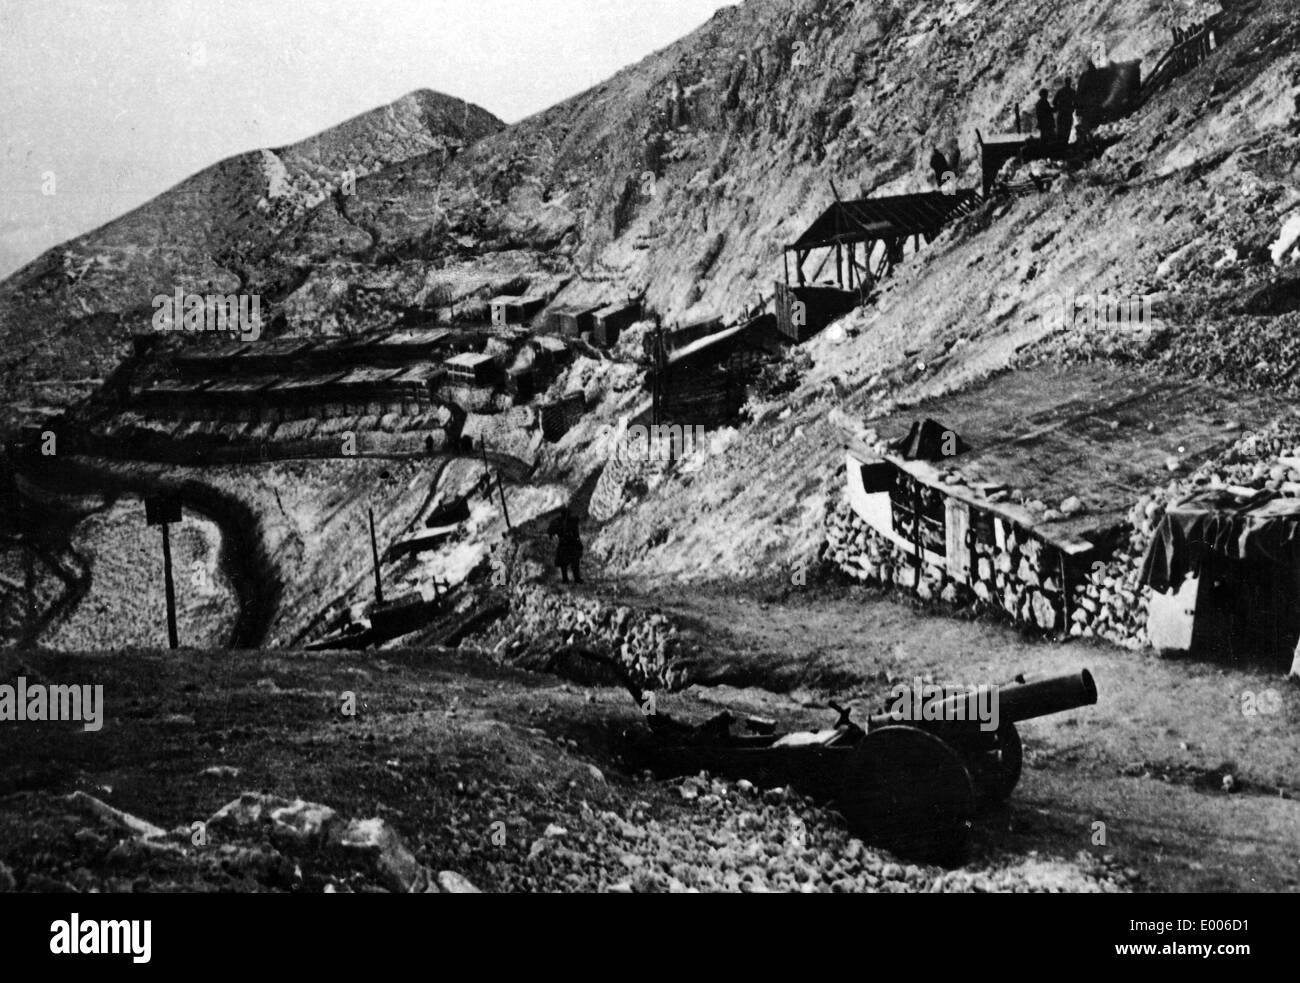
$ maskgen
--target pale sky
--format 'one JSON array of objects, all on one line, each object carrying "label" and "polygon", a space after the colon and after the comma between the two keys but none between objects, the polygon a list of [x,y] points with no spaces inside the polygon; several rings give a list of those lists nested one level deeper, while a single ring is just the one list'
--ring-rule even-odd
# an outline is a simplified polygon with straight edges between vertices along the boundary
[{"label": "pale sky", "polygon": [[[52,246],[102,224],[220,159],[251,149],[290,144],[419,88],[429,88],[473,102],[511,123],[586,89],[688,33],[734,0],[0,0],[0,278]],[[54,176],[53,195],[41,194],[49,172]]]}]

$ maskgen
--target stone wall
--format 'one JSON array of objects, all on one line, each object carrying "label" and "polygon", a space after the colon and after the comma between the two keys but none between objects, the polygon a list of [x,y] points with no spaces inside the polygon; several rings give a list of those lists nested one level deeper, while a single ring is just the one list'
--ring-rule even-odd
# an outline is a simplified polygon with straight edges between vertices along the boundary
[{"label": "stone wall", "polygon": [[904,590],[925,601],[938,601],[954,607],[979,610],[1044,633],[1107,637],[1125,645],[1142,638],[1145,621],[1145,601],[1135,588],[1141,556],[1135,562],[1129,549],[1118,550],[1113,558],[1086,570],[1025,529],[1008,523],[1003,547],[976,539],[969,577],[954,577],[946,565],[921,562],[863,521],[852,508],[846,495],[841,495],[827,515],[825,558],[848,576],[869,586]]},{"label": "stone wall", "polygon": [[978,559],[969,584],[953,580],[943,568],[923,563],[918,574],[913,558],[859,519],[844,495],[832,505],[826,520],[826,559],[852,579],[877,587],[906,589],[924,600],[937,599],[958,607],[974,607],[1045,632],[1088,638],[1096,636],[1135,650],[1149,644],[1146,628],[1150,589],[1138,583],[1145,554],[1168,506],[1198,490],[1231,485],[1300,498],[1300,420],[1293,415],[1244,435],[1223,453],[1189,473],[1179,475],[1177,459],[1169,459],[1171,481],[1142,495],[1129,511],[1127,528],[1122,530],[1109,556],[1066,568],[1067,592],[1061,593],[1059,553],[1018,529],[1008,536],[1006,551],[977,544]]}]

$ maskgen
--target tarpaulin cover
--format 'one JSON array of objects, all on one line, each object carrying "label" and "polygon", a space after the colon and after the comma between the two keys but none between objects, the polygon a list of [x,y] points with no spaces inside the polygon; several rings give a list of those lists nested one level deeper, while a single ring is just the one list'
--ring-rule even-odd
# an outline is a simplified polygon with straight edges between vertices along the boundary
[{"label": "tarpaulin cover", "polygon": [[1144,559],[1141,582],[1160,592],[1179,589],[1186,577],[1198,575],[1204,558],[1211,554],[1223,559],[1274,563],[1290,565],[1300,557],[1300,500],[1265,496],[1245,501],[1226,490],[1215,490],[1188,498],[1168,510],[1158,526]]}]

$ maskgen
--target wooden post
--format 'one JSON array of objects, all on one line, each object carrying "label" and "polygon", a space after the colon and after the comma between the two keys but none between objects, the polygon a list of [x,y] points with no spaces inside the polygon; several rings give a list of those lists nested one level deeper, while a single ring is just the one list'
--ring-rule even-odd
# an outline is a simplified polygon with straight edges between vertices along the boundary
[{"label": "wooden post", "polygon": [[164,579],[167,614],[169,647],[174,650],[178,647],[178,638],[176,618],[174,583],[170,550],[169,529],[169,523],[163,522],[162,527],[162,538],[164,561]]},{"label": "wooden post", "polygon": [[380,564],[373,515],[373,508],[368,508],[370,538],[372,550],[372,557],[375,583],[376,605],[384,605],[384,600],[380,568]]},{"label": "wooden post", "polygon": [[651,425],[658,425],[661,419],[662,385],[662,361],[661,357],[662,347],[662,321],[657,315],[654,332],[651,344],[651,359],[652,363],[651,384],[652,405],[651,410]]},{"label": "wooden post", "polygon": [[842,246],[838,241],[835,248],[836,250],[836,281],[838,287],[843,288],[843,284],[842,265],[843,261],[842,254]]},{"label": "wooden post", "polygon": [[[499,495],[504,519],[506,523],[508,531],[512,533],[513,529],[508,510],[503,485],[498,472],[495,477],[495,481]],[[490,484],[493,480],[493,474],[490,469],[487,454],[487,442],[485,438],[481,442],[481,450],[485,469]]]},{"label": "wooden post", "polygon": [[923,563],[923,550],[921,530],[922,514],[920,483],[917,479],[912,477],[913,499],[915,563],[916,584],[919,585]]},{"label": "wooden post", "polygon": [[162,539],[164,559],[164,582],[167,613],[169,645],[171,649],[177,649],[178,645],[175,605],[175,593],[170,550],[169,525],[173,522],[182,521],[183,515],[181,501],[177,495],[164,493],[146,497],[144,501],[146,525],[162,525]]},{"label": "wooden post", "polygon": [[1069,586],[1067,582],[1063,550],[1058,550],[1058,556],[1060,583],[1063,611],[1063,629],[1067,634],[1070,630],[1070,619]]}]

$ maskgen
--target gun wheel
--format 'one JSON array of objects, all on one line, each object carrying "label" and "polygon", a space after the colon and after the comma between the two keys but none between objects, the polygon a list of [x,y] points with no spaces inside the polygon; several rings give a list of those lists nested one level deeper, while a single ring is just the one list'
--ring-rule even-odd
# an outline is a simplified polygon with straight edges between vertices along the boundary
[{"label": "gun wheel", "polygon": [[1001,802],[1010,797],[1020,779],[1023,763],[1023,747],[1017,730],[1013,723],[1002,723],[995,732],[994,747],[988,754],[985,773],[982,777],[984,788],[992,801]]},{"label": "gun wheel", "polygon": [[972,777],[955,750],[934,735],[910,726],[890,726],[869,732],[854,750],[846,768],[838,803],[851,828],[866,841],[911,858],[947,863],[957,862],[964,856],[974,811],[975,795]]}]

